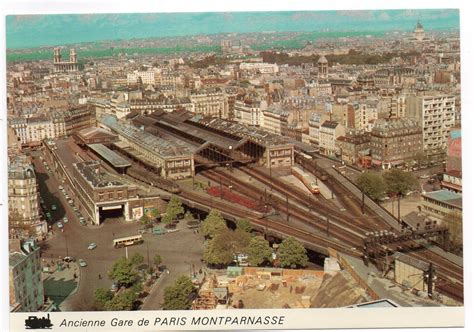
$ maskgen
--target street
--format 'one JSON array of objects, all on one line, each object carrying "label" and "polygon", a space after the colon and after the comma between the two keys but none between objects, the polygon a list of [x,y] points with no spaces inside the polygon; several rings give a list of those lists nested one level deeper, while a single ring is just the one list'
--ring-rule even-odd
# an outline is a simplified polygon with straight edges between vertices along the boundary
[{"label": "street", "polygon": [[[88,225],[84,226],[80,224],[71,206],[66,201],[63,195],[58,188],[60,184],[56,178],[47,173],[38,154],[35,154],[34,163],[37,174],[40,192],[46,206],[53,216],[53,222],[62,221],[64,215],[68,217],[69,223],[63,223],[64,227],[62,232],[55,223],[52,228],[52,234],[42,245],[42,257],[58,259],[67,256],[85,260],[88,266],[80,268],[79,284],[77,292],[65,300],[62,305],[63,310],[70,311],[84,311],[92,309],[94,291],[101,286],[109,290],[114,281],[107,278],[107,274],[114,261],[127,253],[125,248],[115,249],[113,245],[113,239],[133,235],[139,234],[139,229],[143,227],[139,222],[126,222],[121,218],[109,218],[99,226]],[[203,237],[186,228],[184,221],[178,227],[179,231],[162,235],[143,234],[144,244],[127,247],[129,257],[138,252],[144,256],[145,263],[152,262],[154,255],[159,253],[170,272],[158,287],[154,287],[150,298],[147,302],[147,308],[155,309],[163,302],[163,288],[174,282],[175,278],[182,274],[190,275],[193,264],[198,270],[201,264],[203,245]],[[86,249],[90,243],[97,243],[97,248],[90,250]],[[51,204],[57,205],[57,211],[51,211]]]}]

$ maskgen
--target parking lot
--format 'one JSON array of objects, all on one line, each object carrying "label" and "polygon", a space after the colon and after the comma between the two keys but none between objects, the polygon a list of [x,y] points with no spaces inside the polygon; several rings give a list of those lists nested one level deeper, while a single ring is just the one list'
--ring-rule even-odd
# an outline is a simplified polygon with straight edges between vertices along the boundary
[{"label": "parking lot", "polygon": [[[111,288],[113,281],[108,279],[107,274],[114,261],[126,253],[125,248],[117,249],[113,248],[113,239],[138,234],[143,225],[136,222],[127,222],[120,218],[108,218],[99,226],[89,225],[85,226],[81,225],[71,205],[66,200],[65,196],[58,187],[62,184],[55,178],[53,169],[48,173],[37,153],[34,159],[41,195],[45,205],[52,215],[52,233],[42,245],[42,258],[57,259],[69,256],[86,260],[87,266],[80,268],[78,291],[64,300],[61,306],[61,310],[72,311],[92,310],[93,294],[97,287]],[[203,247],[203,240],[202,236],[186,228],[184,221],[178,227],[178,231],[162,235],[144,234],[144,244],[128,247],[128,255],[132,256],[136,252],[140,252],[148,263],[148,256],[151,262],[155,254],[159,253],[170,272],[153,291],[147,303],[147,308],[158,309],[163,301],[163,289],[174,281],[181,274],[190,274],[193,267],[198,268],[201,262]],[[62,221],[65,215],[68,219],[68,223],[63,223],[63,229],[58,228],[57,221]],[[97,248],[88,251],[89,243],[97,243]],[[50,208],[53,204],[57,206],[54,212]],[[74,196],[68,189],[69,196]]]}]

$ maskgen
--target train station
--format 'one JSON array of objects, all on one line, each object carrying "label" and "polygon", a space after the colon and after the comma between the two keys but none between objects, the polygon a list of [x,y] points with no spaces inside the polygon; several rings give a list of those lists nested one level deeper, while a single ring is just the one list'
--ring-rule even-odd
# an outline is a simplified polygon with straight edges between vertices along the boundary
[{"label": "train station", "polygon": [[[125,178],[108,171],[107,166],[121,174],[131,165],[128,161],[102,144],[89,144],[90,152],[79,145],[71,138],[66,139],[50,140],[44,142],[45,150],[45,156],[53,166],[52,168],[65,187],[74,188],[75,196],[71,197],[71,201],[91,224],[99,225],[108,218],[122,218],[126,221],[138,220],[151,207],[161,203],[160,193],[155,189],[149,191]],[[94,151],[94,155],[90,151]]]},{"label": "train station", "polygon": [[196,167],[208,165],[234,166],[251,163],[266,167],[288,167],[293,165],[294,155],[294,145],[287,139],[281,136],[272,134],[259,129],[223,119],[219,119],[192,114],[188,112],[180,112],[168,113],[159,110],[149,115],[136,116],[132,121],[135,125],[154,135],[163,139],[176,139],[186,144],[193,150]]}]

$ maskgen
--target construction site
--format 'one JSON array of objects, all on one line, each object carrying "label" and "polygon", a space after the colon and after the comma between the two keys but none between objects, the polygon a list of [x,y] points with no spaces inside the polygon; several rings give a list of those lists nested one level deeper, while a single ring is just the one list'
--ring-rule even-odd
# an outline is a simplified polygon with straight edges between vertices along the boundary
[{"label": "construction site", "polygon": [[[425,283],[409,285],[406,276],[407,266],[403,266],[403,258],[389,276],[382,276],[374,266],[367,274],[365,268],[350,256],[334,252],[333,256],[325,259],[324,270],[316,270],[246,267],[231,266],[224,270],[204,274],[196,275],[193,281],[198,289],[198,294],[192,305],[192,310],[235,309],[321,308],[330,308],[351,307],[369,303],[378,303],[382,301],[390,301],[390,306],[441,306],[439,299],[435,302],[427,296]],[[409,269],[410,277],[420,276],[423,281],[423,271]],[[457,305],[448,298],[445,298],[442,305]]]}]

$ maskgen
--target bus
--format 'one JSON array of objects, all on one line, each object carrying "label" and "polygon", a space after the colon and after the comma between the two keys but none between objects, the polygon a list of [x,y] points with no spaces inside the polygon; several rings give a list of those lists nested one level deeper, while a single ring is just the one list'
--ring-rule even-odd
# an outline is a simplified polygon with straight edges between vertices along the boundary
[{"label": "bus", "polygon": [[116,248],[121,248],[127,246],[133,245],[135,244],[139,244],[143,243],[143,239],[142,235],[134,235],[136,236],[131,236],[122,238],[114,239],[113,241],[115,249]]}]

